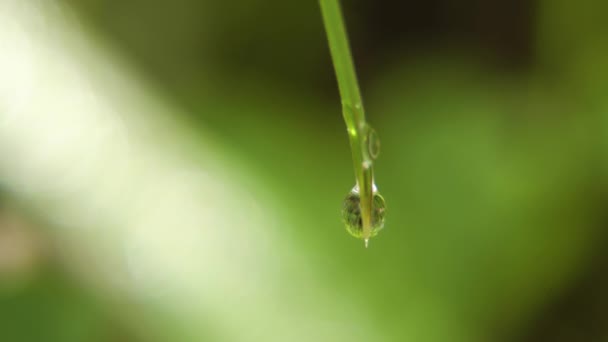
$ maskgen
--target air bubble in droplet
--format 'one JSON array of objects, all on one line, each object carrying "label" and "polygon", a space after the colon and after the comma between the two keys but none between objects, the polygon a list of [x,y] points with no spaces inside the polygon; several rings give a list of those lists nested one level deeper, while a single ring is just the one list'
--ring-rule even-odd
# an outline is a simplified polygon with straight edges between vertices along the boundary
[{"label": "air bubble in droplet", "polygon": [[[347,231],[353,236],[360,239],[364,239],[363,232],[363,227],[361,213],[359,187],[355,186],[344,199],[342,211],[342,217]],[[375,237],[384,226],[385,214],[385,200],[374,185],[373,192],[371,226],[370,237]]]}]

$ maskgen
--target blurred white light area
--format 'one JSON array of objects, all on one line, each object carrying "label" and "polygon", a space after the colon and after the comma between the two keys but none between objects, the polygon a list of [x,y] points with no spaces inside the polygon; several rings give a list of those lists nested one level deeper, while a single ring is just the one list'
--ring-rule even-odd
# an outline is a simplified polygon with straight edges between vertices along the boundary
[{"label": "blurred white light area", "polygon": [[152,302],[175,315],[196,334],[202,316],[212,320],[204,326],[214,325],[225,341],[370,341],[379,340],[366,313],[323,285],[291,245],[295,245],[280,234],[283,219],[280,208],[267,191],[245,187],[243,171],[214,148],[209,137],[206,148],[193,143],[194,134],[171,119],[173,111],[145,94],[137,83],[130,80],[127,69],[119,67],[108,55],[91,46],[60,10],[49,1],[0,0],[0,184],[54,225],[53,232],[61,242],[69,264],[101,288],[126,295],[133,303]]}]

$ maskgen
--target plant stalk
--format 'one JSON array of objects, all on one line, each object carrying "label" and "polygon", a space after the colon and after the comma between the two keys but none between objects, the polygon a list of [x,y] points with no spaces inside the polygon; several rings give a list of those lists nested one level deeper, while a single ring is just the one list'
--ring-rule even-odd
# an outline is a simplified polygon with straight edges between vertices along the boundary
[{"label": "plant stalk", "polygon": [[343,116],[346,124],[351,148],[356,181],[359,188],[360,202],[363,233],[363,238],[367,241],[371,235],[371,224],[373,189],[373,162],[369,150],[369,137],[370,128],[366,122],[364,109],[343,18],[341,8],[338,0],[319,0],[323,19],[326,31],[342,103]]}]

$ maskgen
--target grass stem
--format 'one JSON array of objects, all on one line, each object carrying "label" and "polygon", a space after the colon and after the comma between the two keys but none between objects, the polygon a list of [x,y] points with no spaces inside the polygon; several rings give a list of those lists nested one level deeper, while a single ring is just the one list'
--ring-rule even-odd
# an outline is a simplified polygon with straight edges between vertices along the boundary
[{"label": "grass stem", "polygon": [[360,196],[361,215],[363,230],[363,239],[367,241],[371,235],[372,198],[373,194],[373,159],[370,153],[370,135],[373,129],[366,123],[364,109],[343,18],[342,12],[338,0],[319,0],[337,80],[342,103],[343,116],[346,124],[351,148],[355,174]]}]

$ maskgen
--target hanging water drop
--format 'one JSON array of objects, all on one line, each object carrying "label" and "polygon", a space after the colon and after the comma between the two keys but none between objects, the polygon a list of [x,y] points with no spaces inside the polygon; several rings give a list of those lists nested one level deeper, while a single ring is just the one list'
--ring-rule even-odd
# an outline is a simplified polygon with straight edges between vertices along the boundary
[{"label": "hanging water drop", "polygon": [[369,237],[375,237],[384,226],[385,212],[385,201],[374,184],[373,189],[371,224],[371,231],[368,238],[366,239],[363,234],[363,226],[361,214],[360,197],[358,186],[355,186],[344,199],[342,211],[342,217],[347,231],[353,236],[360,239],[364,239],[367,248]]}]

